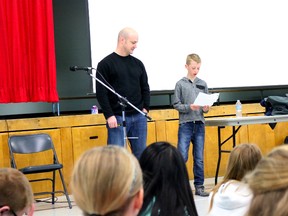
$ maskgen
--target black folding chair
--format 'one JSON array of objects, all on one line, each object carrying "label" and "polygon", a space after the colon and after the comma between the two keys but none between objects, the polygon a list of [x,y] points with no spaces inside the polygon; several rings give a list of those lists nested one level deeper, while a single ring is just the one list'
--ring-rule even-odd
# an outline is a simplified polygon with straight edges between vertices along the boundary
[{"label": "black folding chair", "polygon": [[[51,172],[53,174],[51,178],[49,177],[32,179],[28,180],[32,183],[33,182],[46,181],[51,181],[52,185],[52,191],[46,191],[35,193],[34,192],[34,196],[44,195],[50,194],[52,197],[52,204],[56,203],[55,202],[55,193],[61,193],[65,195],[70,209],[72,208],[71,202],[67,191],[62,172],[63,164],[59,163],[57,155],[51,137],[47,134],[43,134],[21,135],[17,135],[9,137],[8,143],[9,147],[11,163],[11,167],[18,169],[24,174],[35,174]],[[51,158],[53,162],[49,161],[49,164],[42,164],[29,166],[18,168],[16,164],[17,158],[16,154],[29,154],[29,157],[33,157],[33,155],[38,154],[42,152],[47,152],[51,154]],[[63,191],[55,191],[55,187],[56,171],[60,172],[59,173],[63,188]]]}]

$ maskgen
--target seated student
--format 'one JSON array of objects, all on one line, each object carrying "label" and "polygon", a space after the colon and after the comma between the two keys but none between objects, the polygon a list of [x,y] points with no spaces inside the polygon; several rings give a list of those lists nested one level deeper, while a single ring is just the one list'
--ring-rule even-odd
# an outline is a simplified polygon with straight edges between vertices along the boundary
[{"label": "seated student", "polygon": [[81,155],[74,168],[71,185],[74,198],[76,203],[84,213],[85,216],[101,216],[136,216],[141,208],[143,201],[143,182],[141,169],[137,159],[125,149],[125,148],[113,145],[102,147],[96,147],[87,151]]},{"label": "seated student", "polygon": [[248,183],[253,193],[253,197],[248,211],[246,215],[249,216],[261,215],[262,216],[288,216],[288,210],[287,206],[288,200],[288,146],[286,145],[280,145],[282,146],[275,147],[267,156],[262,158],[260,162],[257,165],[253,172],[244,177],[244,181]]},{"label": "seated student", "polygon": [[10,168],[0,168],[0,216],[11,216],[24,215],[32,216],[34,212],[34,201],[32,189],[30,184],[28,180],[25,175],[16,169]]},{"label": "seated student", "polygon": [[209,199],[210,203],[209,216],[223,216],[227,215],[239,216],[243,216],[248,209],[251,200],[253,195],[247,184],[241,182],[242,178],[249,172],[253,170],[262,157],[261,151],[257,145],[253,144],[240,144],[233,148],[230,154],[227,166],[226,172],[222,181],[215,186],[210,194]]},{"label": "seated student", "polygon": [[167,142],[156,142],[147,147],[142,154],[139,161],[142,169],[144,181],[144,201],[143,206],[138,216],[168,216],[172,215],[183,216],[194,216],[198,215],[195,204],[191,188],[185,163],[183,158],[178,149]]}]

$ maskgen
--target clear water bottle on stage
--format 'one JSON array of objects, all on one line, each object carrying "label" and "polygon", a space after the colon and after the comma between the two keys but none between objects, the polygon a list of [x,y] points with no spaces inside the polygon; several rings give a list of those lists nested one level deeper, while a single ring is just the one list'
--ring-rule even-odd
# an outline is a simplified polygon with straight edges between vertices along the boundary
[{"label": "clear water bottle on stage", "polygon": [[236,117],[242,117],[242,105],[240,101],[241,100],[237,100],[236,105]]}]

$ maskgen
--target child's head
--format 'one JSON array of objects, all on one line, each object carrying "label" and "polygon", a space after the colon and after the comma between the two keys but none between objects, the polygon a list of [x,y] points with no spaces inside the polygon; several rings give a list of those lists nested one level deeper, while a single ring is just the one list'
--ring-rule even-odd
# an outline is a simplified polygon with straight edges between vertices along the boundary
[{"label": "child's head", "polygon": [[245,179],[249,184],[254,194],[260,194],[268,192],[275,190],[281,190],[283,189],[288,190],[288,170],[287,166],[288,162],[288,145],[283,145],[274,148],[269,154],[260,161],[252,173],[246,176]]},{"label": "child's head", "polygon": [[[179,212],[185,208],[191,215],[195,212],[197,212],[196,209],[189,180],[188,174],[185,162],[181,154],[177,148],[169,143],[164,141],[162,142],[156,142],[149,145],[147,147],[143,152],[140,158],[139,162],[143,172],[145,194],[143,206],[145,210],[150,204],[152,199],[156,199],[152,212],[161,209],[161,215],[184,215]],[[173,209],[175,213],[168,212]]]},{"label": "child's head", "polygon": [[192,62],[190,61],[193,61],[199,64],[200,62],[201,64],[201,57],[200,59],[199,55],[195,54],[189,54],[186,59],[186,65],[188,65]]},{"label": "child's head", "polygon": [[149,179],[154,178],[155,183],[156,183],[155,179],[158,179],[159,186],[165,182],[166,183],[173,187],[177,185],[177,182],[181,181],[188,180],[188,175],[185,163],[183,158],[181,154],[176,147],[167,142],[156,142],[149,145],[143,152],[140,158],[139,162],[143,172],[144,178],[144,182],[147,183]]},{"label": "child's head", "polygon": [[200,57],[196,54],[189,54],[186,59],[186,64],[185,66],[188,72],[187,77],[190,79],[194,79],[197,75],[200,69],[201,65],[201,61]]},{"label": "child's head", "polygon": [[287,203],[288,201],[288,170],[287,166],[288,162],[288,145],[283,145],[275,148],[265,157],[261,159],[255,168],[254,171],[247,175],[244,179],[249,185],[253,193],[253,197],[248,211],[246,216],[259,215],[267,216],[274,215],[284,216],[288,215]]},{"label": "child's head", "polygon": [[124,148],[113,145],[109,145],[104,147],[96,147],[85,152],[78,160],[74,168],[72,180],[72,189],[76,204],[83,210],[85,215],[97,214],[102,215],[113,213],[118,213],[122,215],[131,209],[130,207],[132,204],[134,209],[131,210],[135,213],[128,215],[136,215],[142,206],[143,198],[142,171],[136,158]]},{"label": "child's head", "polygon": [[0,215],[6,211],[11,214],[22,215],[25,213],[28,215],[33,215],[34,210],[34,206],[33,202],[34,202],[33,194],[31,186],[28,180],[23,173],[16,169],[10,168],[0,168]]},{"label": "child's head", "polygon": [[211,199],[209,211],[211,210],[214,202],[214,198],[216,193],[219,189],[222,184],[227,182],[231,180],[234,180],[241,181],[247,173],[252,172],[255,168],[258,163],[261,159],[262,158],[262,154],[260,149],[257,145],[253,144],[240,144],[235,147],[232,150],[229,156],[229,158],[226,171],[224,175],[223,180],[219,183],[213,188],[213,192],[214,192]]},{"label": "child's head", "polygon": [[228,180],[232,179],[240,181],[247,173],[253,171],[256,166],[262,157],[262,155],[261,151],[257,145],[253,144],[240,144],[233,148],[233,149],[230,154],[226,172],[224,176],[224,180]]}]

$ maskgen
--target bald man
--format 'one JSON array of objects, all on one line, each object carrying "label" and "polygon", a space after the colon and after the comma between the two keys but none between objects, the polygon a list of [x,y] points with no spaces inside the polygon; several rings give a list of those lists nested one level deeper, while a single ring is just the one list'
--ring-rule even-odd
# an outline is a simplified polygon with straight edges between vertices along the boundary
[{"label": "bald man", "polygon": [[[116,50],[98,63],[96,77],[107,85],[111,87],[119,94],[128,100],[133,105],[143,112],[148,114],[150,102],[150,91],[147,74],[143,63],[132,55],[137,46],[138,40],[138,34],[134,29],[126,27],[119,32]],[[121,105],[119,99],[115,94],[99,83],[96,84],[96,96],[107,122],[106,126],[108,131],[108,144],[123,146],[127,145],[126,134],[133,154],[139,159],[143,151],[146,147],[147,135],[147,120],[145,116],[129,105],[125,106]],[[125,119],[125,132],[124,134],[123,125],[123,112]]]}]

